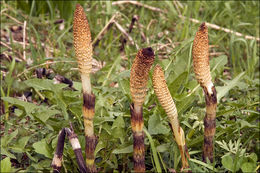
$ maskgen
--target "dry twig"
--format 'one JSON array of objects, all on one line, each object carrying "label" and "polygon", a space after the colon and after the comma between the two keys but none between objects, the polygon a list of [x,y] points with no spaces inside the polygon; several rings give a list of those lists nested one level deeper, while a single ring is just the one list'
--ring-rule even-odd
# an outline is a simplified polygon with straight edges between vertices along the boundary
[{"label": "dry twig", "polygon": [[117,5],[130,3],[131,4],[143,7],[153,11],[161,12],[162,13],[166,13],[166,11],[159,8],[158,8],[144,4],[141,3],[137,1],[115,1],[117,2],[113,2],[112,5]]},{"label": "dry twig", "polygon": [[[211,28],[218,30],[224,31],[224,32],[233,34],[239,37],[244,37],[246,39],[251,40],[255,40],[260,41],[260,38],[258,37],[251,36],[249,35],[245,35],[241,33],[231,30],[227,28],[221,27],[215,24],[210,24],[212,23],[205,22],[206,25]],[[192,18],[188,18],[184,16],[180,15],[178,16],[182,19],[187,19],[194,23],[202,23],[202,22],[196,19]]]},{"label": "dry twig", "polygon": [[115,20],[119,15],[119,13],[115,13],[107,23],[101,31],[100,31],[96,37],[92,42],[93,47],[95,47],[97,45],[98,41],[102,39],[103,36],[111,26],[114,22]]},{"label": "dry twig", "polygon": [[3,13],[1,14],[4,15],[11,19],[17,23],[21,25],[23,25],[23,23],[13,17],[8,15],[9,14]]},{"label": "dry twig", "polygon": [[24,21],[23,32],[23,60],[26,61],[26,53],[25,49],[26,45],[26,27],[27,21]]},{"label": "dry twig", "polygon": [[136,44],[134,42],[132,38],[125,30],[120,24],[115,21],[114,22],[114,23],[119,30],[124,34],[129,41],[131,45],[135,45],[137,50],[138,48],[139,50],[139,46]]}]

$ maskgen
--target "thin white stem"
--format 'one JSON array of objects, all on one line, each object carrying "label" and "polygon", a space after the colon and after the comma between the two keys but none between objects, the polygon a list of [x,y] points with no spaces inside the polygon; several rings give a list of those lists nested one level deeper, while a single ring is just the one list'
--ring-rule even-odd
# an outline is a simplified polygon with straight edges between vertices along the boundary
[{"label": "thin white stem", "polygon": [[83,92],[89,94],[91,94],[91,83],[89,74],[81,74],[82,84]]}]

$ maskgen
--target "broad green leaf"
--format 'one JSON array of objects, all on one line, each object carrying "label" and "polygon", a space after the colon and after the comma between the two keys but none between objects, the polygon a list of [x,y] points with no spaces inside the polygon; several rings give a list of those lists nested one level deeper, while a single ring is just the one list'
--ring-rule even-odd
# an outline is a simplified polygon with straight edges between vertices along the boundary
[{"label": "broad green leaf", "polygon": [[51,87],[50,87],[53,83],[53,81],[45,79],[44,79],[32,78],[34,79],[29,79],[23,82],[28,86],[31,87],[39,91],[40,90],[51,90]]},{"label": "broad green leaf", "polygon": [[194,159],[190,158],[189,161],[199,164],[213,171],[214,170],[216,172],[218,172],[218,170],[212,166],[199,160]]},{"label": "broad green leaf", "polygon": [[15,115],[17,115],[19,117],[23,114],[23,110],[17,109],[15,109]]},{"label": "broad green leaf", "polygon": [[[60,108],[65,119],[68,120],[67,105],[64,100],[62,93],[62,89],[68,86],[65,84],[54,84],[54,81],[46,79],[39,79],[35,78],[37,79],[30,79],[25,81],[25,84],[33,88],[38,91],[42,90],[46,90],[50,91],[54,93],[54,97],[53,98],[56,102],[57,103],[59,108]],[[44,121],[48,120],[46,118],[48,117],[46,117],[42,119]]]},{"label": "broad green leaf", "polygon": [[103,123],[102,125],[102,129],[105,130],[110,136],[112,133],[112,129],[110,125],[107,124],[109,123]]},{"label": "broad green leaf", "polygon": [[25,147],[27,143],[31,136],[23,136],[25,137],[21,137],[16,144],[10,147],[10,149],[11,149],[15,152],[20,152],[20,153],[25,151]]},{"label": "broad green leaf", "polygon": [[34,109],[38,107],[38,106],[32,103],[26,102],[15,98],[9,97],[2,97],[1,99],[10,103],[16,106],[21,109],[25,110],[26,113],[30,115],[31,115],[31,113]]},{"label": "broad green leaf", "polygon": [[122,60],[121,56],[118,56],[115,60],[114,62],[107,73],[106,72],[106,77],[105,77],[103,82],[102,85],[103,86],[105,86],[107,82],[107,80],[108,82],[111,76],[112,71],[114,70],[121,61]]},{"label": "broad green leaf", "polygon": [[234,162],[236,162],[236,166],[235,164],[233,170],[236,172],[238,172],[241,167],[241,165],[247,161],[247,158],[242,155],[243,156],[240,156],[235,159],[238,159]]},{"label": "broad green leaf", "polygon": [[232,157],[229,155],[225,155],[227,156],[222,157],[222,161],[221,162],[224,167],[230,171],[233,171],[233,165],[234,165]]},{"label": "broad green leaf", "polygon": [[14,155],[5,149],[6,148],[1,147],[1,155],[6,155],[6,156],[11,158],[16,159],[15,155]]},{"label": "broad green leaf", "polygon": [[250,162],[246,162],[242,164],[241,168],[244,173],[253,172],[254,172],[257,166],[256,167],[256,163]]},{"label": "broad green leaf", "polygon": [[190,96],[182,98],[181,100],[182,101],[176,102],[176,106],[178,111],[178,115],[182,115],[184,111],[185,112],[189,107],[191,107],[196,97],[197,96],[191,95]]},{"label": "broad green leaf", "polygon": [[61,110],[65,120],[69,120],[68,119],[67,105],[66,102],[64,100],[63,93],[62,95],[62,90],[61,88],[57,88],[55,84],[55,86],[53,85],[52,84],[51,88],[54,93],[55,93],[55,97],[54,100],[55,98],[57,105],[58,103],[58,106]]},{"label": "broad green leaf", "polygon": [[225,55],[221,55],[221,56],[211,59],[210,62],[211,72],[215,71],[216,69],[218,72],[222,72],[224,70],[224,66],[226,65],[228,61],[227,60],[227,56]]},{"label": "broad green leaf", "polygon": [[129,145],[129,146],[122,148],[113,150],[112,154],[113,153],[114,154],[121,154],[132,153],[133,151],[133,145]]},{"label": "broad green leaf", "polygon": [[37,112],[33,113],[34,116],[38,118],[43,122],[45,123],[49,118],[57,114],[61,113],[60,111],[56,110],[49,109],[46,107],[42,107],[42,109]]},{"label": "broad green leaf", "polygon": [[106,143],[102,141],[99,141],[96,147],[95,151],[95,155],[101,150],[106,147]]},{"label": "broad green leaf", "polygon": [[94,119],[94,125],[97,126],[95,125],[100,125],[105,122],[113,122],[114,120],[114,118],[112,117],[103,117],[95,116]]},{"label": "broad green leaf", "polygon": [[245,73],[246,72],[243,72],[241,73],[236,77],[232,80],[228,82],[227,81],[227,85],[221,87],[217,86],[219,87],[216,87],[217,93],[217,98],[219,103],[219,100],[227,94],[232,88],[236,87],[239,83],[238,83],[241,78]]},{"label": "broad green leaf", "polygon": [[184,72],[177,77],[169,86],[169,89],[171,93],[171,95],[173,95],[178,92],[178,90],[181,86],[186,80],[188,74],[186,71]]},{"label": "broad green leaf", "polygon": [[123,79],[119,81],[119,85],[122,92],[123,90],[124,95],[125,95],[129,96],[130,94],[130,84],[129,80]]},{"label": "broad green leaf", "polygon": [[6,135],[4,135],[1,139],[1,146],[5,147],[10,144],[11,141],[16,137],[18,133],[18,129],[15,130],[15,131],[10,134]]},{"label": "broad green leaf", "polygon": [[118,116],[114,122],[111,129],[118,128],[124,128],[125,127],[125,123],[123,118],[121,117],[123,116]]},{"label": "broad green leaf", "polygon": [[77,90],[81,92],[82,88],[82,83],[81,82],[77,82],[73,81],[73,87]]},{"label": "broad green leaf", "polygon": [[[176,77],[182,75],[180,74],[184,73],[187,68],[186,69],[187,64],[186,60],[183,58],[178,56],[176,59],[176,61],[173,66],[172,69],[171,66],[169,66],[171,69],[168,69],[172,72],[167,79],[170,78]],[[165,75],[167,78],[167,72],[164,73],[166,73]],[[167,71],[167,67],[166,66],[165,71]]]},{"label": "broad green leaf", "polygon": [[12,172],[11,162],[9,157],[7,157],[2,160],[1,161],[1,172],[3,173],[7,173]]},{"label": "broad green leaf", "polygon": [[52,156],[49,148],[49,143],[48,145],[45,139],[41,139],[43,140],[36,142],[33,144],[33,148],[36,150],[34,151],[40,154],[43,154],[45,156],[49,158],[50,158],[54,157]]},{"label": "broad green leaf", "polygon": [[169,151],[169,144],[162,144],[158,146],[157,145],[156,150],[159,152],[167,152],[168,149]]},{"label": "broad green leaf", "polygon": [[125,136],[126,134],[124,128],[116,127],[118,128],[114,128],[112,131],[112,134],[114,138],[119,138],[122,144],[124,143]]},{"label": "broad green leaf", "polygon": [[151,135],[162,134],[168,134],[170,130],[170,129],[165,126],[162,121],[164,120],[160,120],[160,119],[159,115],[155,114],[153,114],[153,115],[149,117],[148,126],[148,130]]},{"label": "broad green leaf", "polygon": [[249,156],[249,157],[252,161],[257,162],[258,157],[257,157],[256,153],[251,153]]},{"label": "broad green leaf", "polygon": [[53,109],[48,108],[50,107],[44,106],[39,106],[32,103],[26,102],[15,98],[9,97],[3,97],[2,99],[12,104],[25,111],[27,115],[32,116],[32,115],[39,119],[43,122],[45,123],[49,118],[50,117],[56,114],[60,113],[60,111]]},{"label": "broad green leaf", "polygon": [[45,168],[49,168],[50,166],[48,165],[51,165],[51,161],[53,160],[50,159],[44,159],[42,160],[37,163],[40,167]]},{"label": "broad green leaf", "polygon": [[252,127],[257,128],[257,126],[249,123],[248,122],[244,120],[240,120],[239,122],[241,125],[241,129],[245,127],[247,127],[254,128]]},{"label": "broad green leaf", "polygon": [[114,122],[111,129],[112,129],[112,134],[115,138],[119,138],[122,144],[123,142],[124,144],[125,133],[124,126],[125,128],[125,123],[123,118],[121,117],[123,116],[118,116],[116,120]]},{"label": "broad green leaf", "polygon": [[120,72],[118,76],[119,78],[119,80],[124,79],[129,79],[130,77],[130,71],[132,70],[125,70],[121,72]]},{"label": "broad green leaf", "polygon": [[238,82],[237,85],[238,86],[240,90],[244,90],[248,88],[248,84],[244,82]]},{"label": "broad green leaf", "polygon": [[[38,158],[37,157],[33,157],[29,152],[26,152],[26,154],[29,158],[30,159],[35,162],[37,163],[38,162]],[[56,147],[56,146],[55,145],[55,147]]]},{"label": "broad green leaf", "polygon": [[96,155],[99,151],[106,147],[106,146],[105,142],[104,142],[100,140],[99,141],[96,147],[94,155],[95,154]]},{"label": "broad green leaf", "polygon": [[54,91],[52,90],[55,85],[55,87],[56,89],[61,90],[63,88],[67,87],[67,85],[65,84],[54,84],[54,81],[52,80],[47,79],[43,79],[33,78],[34,79],[29,79],[23,82],[28,86],[31,87],[39,91],[41,90],[45,90]]}]

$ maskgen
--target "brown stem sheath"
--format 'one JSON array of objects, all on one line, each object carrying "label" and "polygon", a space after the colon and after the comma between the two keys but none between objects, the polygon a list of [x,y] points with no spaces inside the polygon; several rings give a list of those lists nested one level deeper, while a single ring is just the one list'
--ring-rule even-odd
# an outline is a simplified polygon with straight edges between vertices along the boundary
[{"label": "brown stem sheath", "polygon": [[86,159],[87,171],[90,172],[97,172],[96,167],[94,162],[95,160],[94,152],[97,144],[98,139],[97,138],[94,134],[93,120],[95,113],[95,98],[94,94],[89,94],[84,92],[84,89],[83,91],[83,113],[85,132],[85,137],[86,145],[85,149],[86,155]]},{"label": "brown stem sheath", "polygon": [[131,117],[131,124],[133,133],[134,147],[133,159],[134,161],[134,171],[137,172],[145,172],[145,148],[144,143],[143,120],[143,115],[142,106],[144,102],[144,99],[146,95],[147,89],[146,85],[147,85],[149,71],[152,64],[153,64],[154,58],[154,53],[151,47],[147,48],[146,48],[139,50],[134,61],[131,69],[130,80],[130,89],[132,97],[133,103],[130,107]]},{"label": "brown stem sheath", "polygon": [[203,89],[205,97],[206,103],[206,114],[204,120],[204,134],[203,157],[203,161],[206,162],[207,158],[212,162],[213,162],[214,148],[213,142],[215,133],[216,125],[216,115],[217,101],[217,97],[216,90],[211,80],[212,80],[210,72],[209,57],[209,50],[208,31],[207,27],[205,23],[202,23],[199,28],[198,32],[197,32],[193,42],[192,54],[193,56],[193,64],[194,68],[195,76],[200,85]]},{"label": "brown stem sheath", "polygon": [[135,172],[145,172],[145,154],[144,137],[143,126],[143,122],[142,109],[140,112],[136,112],[134,108],[134,104],[130,105],[131,118],[131,122],[133,134],[134,146],[133,144],[134,151],[133,156],[134,164],[134,168]]},{"label": "brown stem sheath", "polygon": [[213,86],[212,88],[213,94],[209,94],[207,89],[205,88],[203,88],[205,96],[206,106],[206,114],[204,120],[204,127],[205,127],[204,132],[204,136],[203,155],[203,161],[205,162],[207,161],[207,157],[212,163],[213,161],[213,156],[214,150],[213,141],[215,133],[216,127],[216,114],[217,100],[217,96],[215,87]]}]

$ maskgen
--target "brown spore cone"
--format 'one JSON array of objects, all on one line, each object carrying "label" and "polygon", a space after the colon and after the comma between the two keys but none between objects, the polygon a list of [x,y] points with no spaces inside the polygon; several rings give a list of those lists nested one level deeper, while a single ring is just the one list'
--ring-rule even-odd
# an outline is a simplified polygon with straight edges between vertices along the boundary
[{"label": "brown spore cone", "polygon": [[154,53],[152,48],[151,47],[147,47],[149,48],[146,48],[139,50],[134,61],[131,69],[130,80],[130,89],[132,97],[133,102],[135,105],[142,106],[144,99],[146,95],[147,89],[147,82],[148,80],[150,67],[151,67],[154,61]]}]

